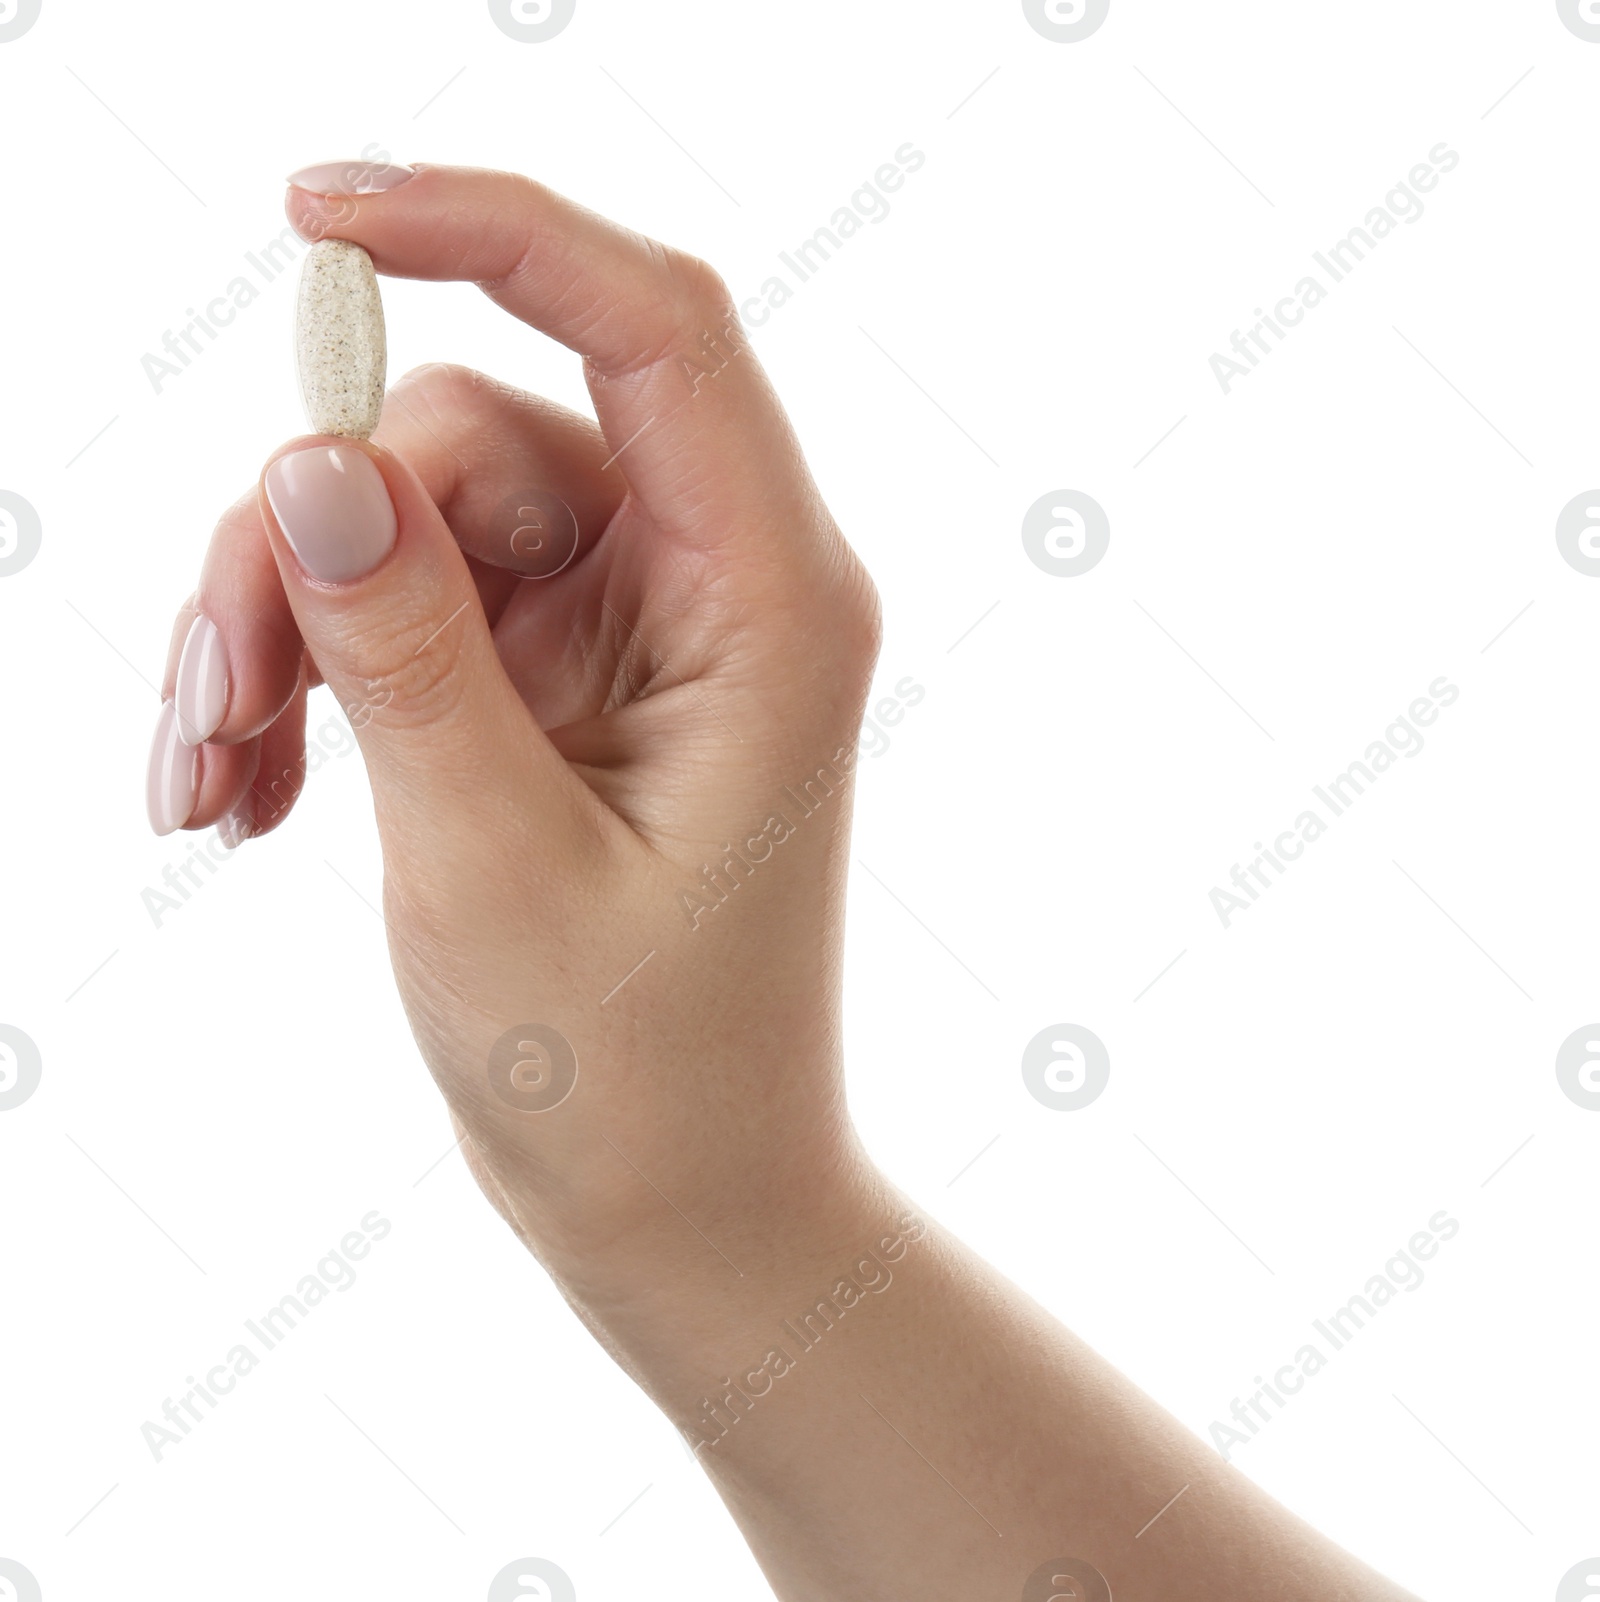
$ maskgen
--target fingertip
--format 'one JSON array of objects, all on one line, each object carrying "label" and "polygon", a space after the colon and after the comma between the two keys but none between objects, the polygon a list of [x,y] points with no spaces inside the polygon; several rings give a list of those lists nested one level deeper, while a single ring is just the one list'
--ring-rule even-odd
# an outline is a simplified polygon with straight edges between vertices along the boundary
[{"label": "fingertip", "polygon": [[158,837],[164,837],[186,826],[195,811],[201,778],[201,758],[198,749],[183,745],[178,737],[176,716],[171,699],[163,699],[152,740],[146,775],[146,811],[151,828]]},{"label": "fingertip", "polygon": [[191,747],[196,763],[195,801],[181,827],[189,832],[206,829],[227,816],[248,793],[256,775],[260,759],[261,741],[253,740],[230,746],[207,744]]},{"label": "fingertip", "polygon": [[307,686],[304,675],[289,705],[260,739],[258,760],[249,786],[230,810],[233,815],[247,825],[250,838],[260,838],[283,824],[303,791],[307,772],[306,737]]},{"label": "fingertip", "polygon": [[301,675],[304,650],[267,537],[257,489],[250,490],[220,516],[206,554],[198,588],[175,613],[161,684],[162,699],[174,703],[179,737],[186,746],[241,744],[259,735],[285,708]]},{"label": "fingertip", "polygon": [[212,737],[223,722],[228,702],[230,683],[228,650],[217,624],[204,613],[195,610],[181,650],[173,693],[179,738],[186,745],[201,745]]},{"label": "fingertip", "polygon": [[353,196],[319,194],[308,190],[292,187],[287,190],[285,200],[285,214],[296,233],[307,242],[314,243],[330,237],[336,237],[356,220],[360,210]]},{"label": "fingertip", "polygon": [[313,242],[339,234],[353,225],[360,214],[359,199],[381,196],[411,180],[422,170],[421,166],[374,160],[357,160],[319,163],[297,170],[286,178],[285,212],[292,226],[303,238]]}]

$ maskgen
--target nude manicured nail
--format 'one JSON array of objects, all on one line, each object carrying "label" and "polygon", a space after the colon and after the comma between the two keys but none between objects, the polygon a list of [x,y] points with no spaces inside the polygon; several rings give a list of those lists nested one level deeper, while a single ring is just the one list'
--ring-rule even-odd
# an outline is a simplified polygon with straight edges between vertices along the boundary
[{"label": "nude manicured nail", "polygon": [[233,850],[253,835],[253,822],[247,813],[240,809],[236,809],[223,817],[216,826],[219,839],[226,849]]},{"label": "nude manicured nail", "polygon": [[364,452],[352,446],[312,446],[278,458],[267,469],[263,483],[269,504],[300,565],[314,579],[328,583],[346,582],[369,573],[392,549],[397,535],[396,515],[380,470]]},{"label": "nude manicured nail", "polygon": [[208,617],[199,614],[194,620],[186,637],[179,663],[173,701],[180,740],[186,745],[195,746],[207,740],[218,728],[225,712],[228,681],[226,655],[220,632]]},{"label": "nude manicured nail", "polygon": [[164,836],[182,827],[192,814],[197,797],[200,754],[195,747],[184,744],[180,738],[174,704],[166,700],[162,706],[152,745],[147,781],[147,809],[151,826],[157,835]]},{"label": "nude manicured nail", "polygon": [[317,164],[303,168],[290,175],[286,181],[291,186],[319,194],[347,196],[382,193],[394,189],[414,176],[416,170],[403,164],[352,160]]}]

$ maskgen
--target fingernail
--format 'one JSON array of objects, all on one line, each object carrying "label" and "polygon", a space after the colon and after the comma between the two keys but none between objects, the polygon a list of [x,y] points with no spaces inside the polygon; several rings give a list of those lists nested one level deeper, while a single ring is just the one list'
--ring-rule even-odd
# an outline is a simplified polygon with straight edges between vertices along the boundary
[{"label": "fingernail", "polygon": [[397,535],[397,519],[380,470],[366,454],[353,446],[311,446],[278,458],[268,468],[263,480],[268,502],[301,567],[314,579],[328,583],[346,582],[369,573],[392,549]]},{"label": "fingernail", "polygon": [[220,632],[209,618],[198,614],[190,627],[180,657],[173,700],[180,740],[186,745],[195,746],[207,740],[220,725],[225,711],[227,690],[227,660]]},{"label": "fingernail", "polygon": [[225,815],[217,824],[217,834],[225,848],[232,851],[253,835],[253,821],[241,807]]},{"label": "fingernail", "polygon": [[347,196],[381,193],[394,189],[414,176],[416,170],[404,164],[363,161],[341,161],[311,165],[292,173],[286,181],[291,186],[319,194]]},{"label": "fingernail", "polygon": [[172,701],[164,701],[153,739],[147,781],[147,811],[152,828],[159,837],[169,834],[185,825],[193,811],[197,796],[199,761],[199,750],[183,743],[179,736],[176,713]]}]

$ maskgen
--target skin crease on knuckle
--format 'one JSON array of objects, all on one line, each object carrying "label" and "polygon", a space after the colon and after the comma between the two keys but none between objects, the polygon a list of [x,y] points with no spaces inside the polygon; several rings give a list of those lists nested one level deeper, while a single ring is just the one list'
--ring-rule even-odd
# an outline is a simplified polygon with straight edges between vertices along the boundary
[{"label": "skin crease on knuckle", "polygon": [[[423,628],[429,620],[423,620],[423,626],[414,625],[385,636],[386,643],[417,641],[422,648],[399,650],[375,659],[364,684],[365,699],[362,710],[368,720],[391,731],[410,730],[423,737],[450,723],[462,703],[463,687],[460,674],[454,671],[448,650],[426,649]],[[437,753],[427,753],[429,765],[437,765]]]},{"label": "skin crease on knuckle", "polygon": [[640,235],[656,266],[656,275],[650,291],[656,304],[641,320],[665,330],[660,340],[641,349],[622,366],[609,368],[604,374],[604,383],[642,379],[667,364],[682,360],[686,352],[694,350],[709,332],[738,326],[733,299],[725,283],[708,262]]}]

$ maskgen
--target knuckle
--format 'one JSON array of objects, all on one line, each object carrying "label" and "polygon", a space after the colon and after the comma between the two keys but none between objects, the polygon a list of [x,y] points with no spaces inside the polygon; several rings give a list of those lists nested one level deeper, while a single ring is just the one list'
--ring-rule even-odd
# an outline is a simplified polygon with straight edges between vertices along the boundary
[{"label": "knuckle", "polygon": [[715,318],[732,314],[733,295],[722,277],[710,264],[695,256],[675,249],[668,249],[666,253],[667,272],[680,300],[692,315],[700,319]]},{"label": "knuckle", "polygon": [[370,726],[399,730],[434,726],[451,719],[459,711],[465,688],[456,653],[429,638],[439,630],[436,621],[429,616],[348,641],[352,659],[363,666],[352,677],[351,692],[344,708],[355,730]]},{"label": "knuckle", "polygon": [[394,387],[408,405],[427,411],[436,419],[470,406],[490,382],[485,375],[467,366],[455,363],[433,362],[410,368]]},{"label": "knuckle", "polygon": [[[733,297],[725,282],[709,264],[689,253],[642,234],[631,235],[640,264],[626,311],[636,331],[636,347],[625,360],[612,359],[601,370],[605,379],[617,379],[652,370],[663,363],[682,360],[704,347],[708,337],[733,337],[739,328]],[[598,322],[613,314],[615,307],[596,305],[595,317]]]},{"label": "knuckle", "polygon": [[651,363],[667,359],[684,359],[720,335],[726,337],[737,330],[737,316],[732,295],[723,279],[708,263],[682,250],[652,243],[659,260],[660,307],[656,318],[666,334],[658,349],[652,353]]},{"label": "knuckle", "polygon": [[883,614],[881,598],[875,584],[863,565],[852,556],[845,603],[840,607],[840,636],[847,662],[861,675],[870,680],[880,654],[883,636]]},{"label": "knuckle", "polygon": [[259,535],[262,528],[262,520],[257,489],[253,487],[223,511],[215,527],[215,534],[218,538]]},{"label": "knuckle", "polygon": [[531,403],[526,391],[467,365],[437,361],[411,368],[389,391],[389,398],[398,402],[404,417],[390,421],[423,426],[434,434],[436,441],[455,454],[453,443],[472,436],[473,431],[496,426],[507,414],[523,412]]},{"label": "knuckle", "polygon": [[883,608],[879,591],[864,563],[830,520],[834,538],[830,541],[824,576],[811,592],[816,599],[808,610],[823,623],[831,657],[852,675],[869,678],[877,662],[883,638]]}]

